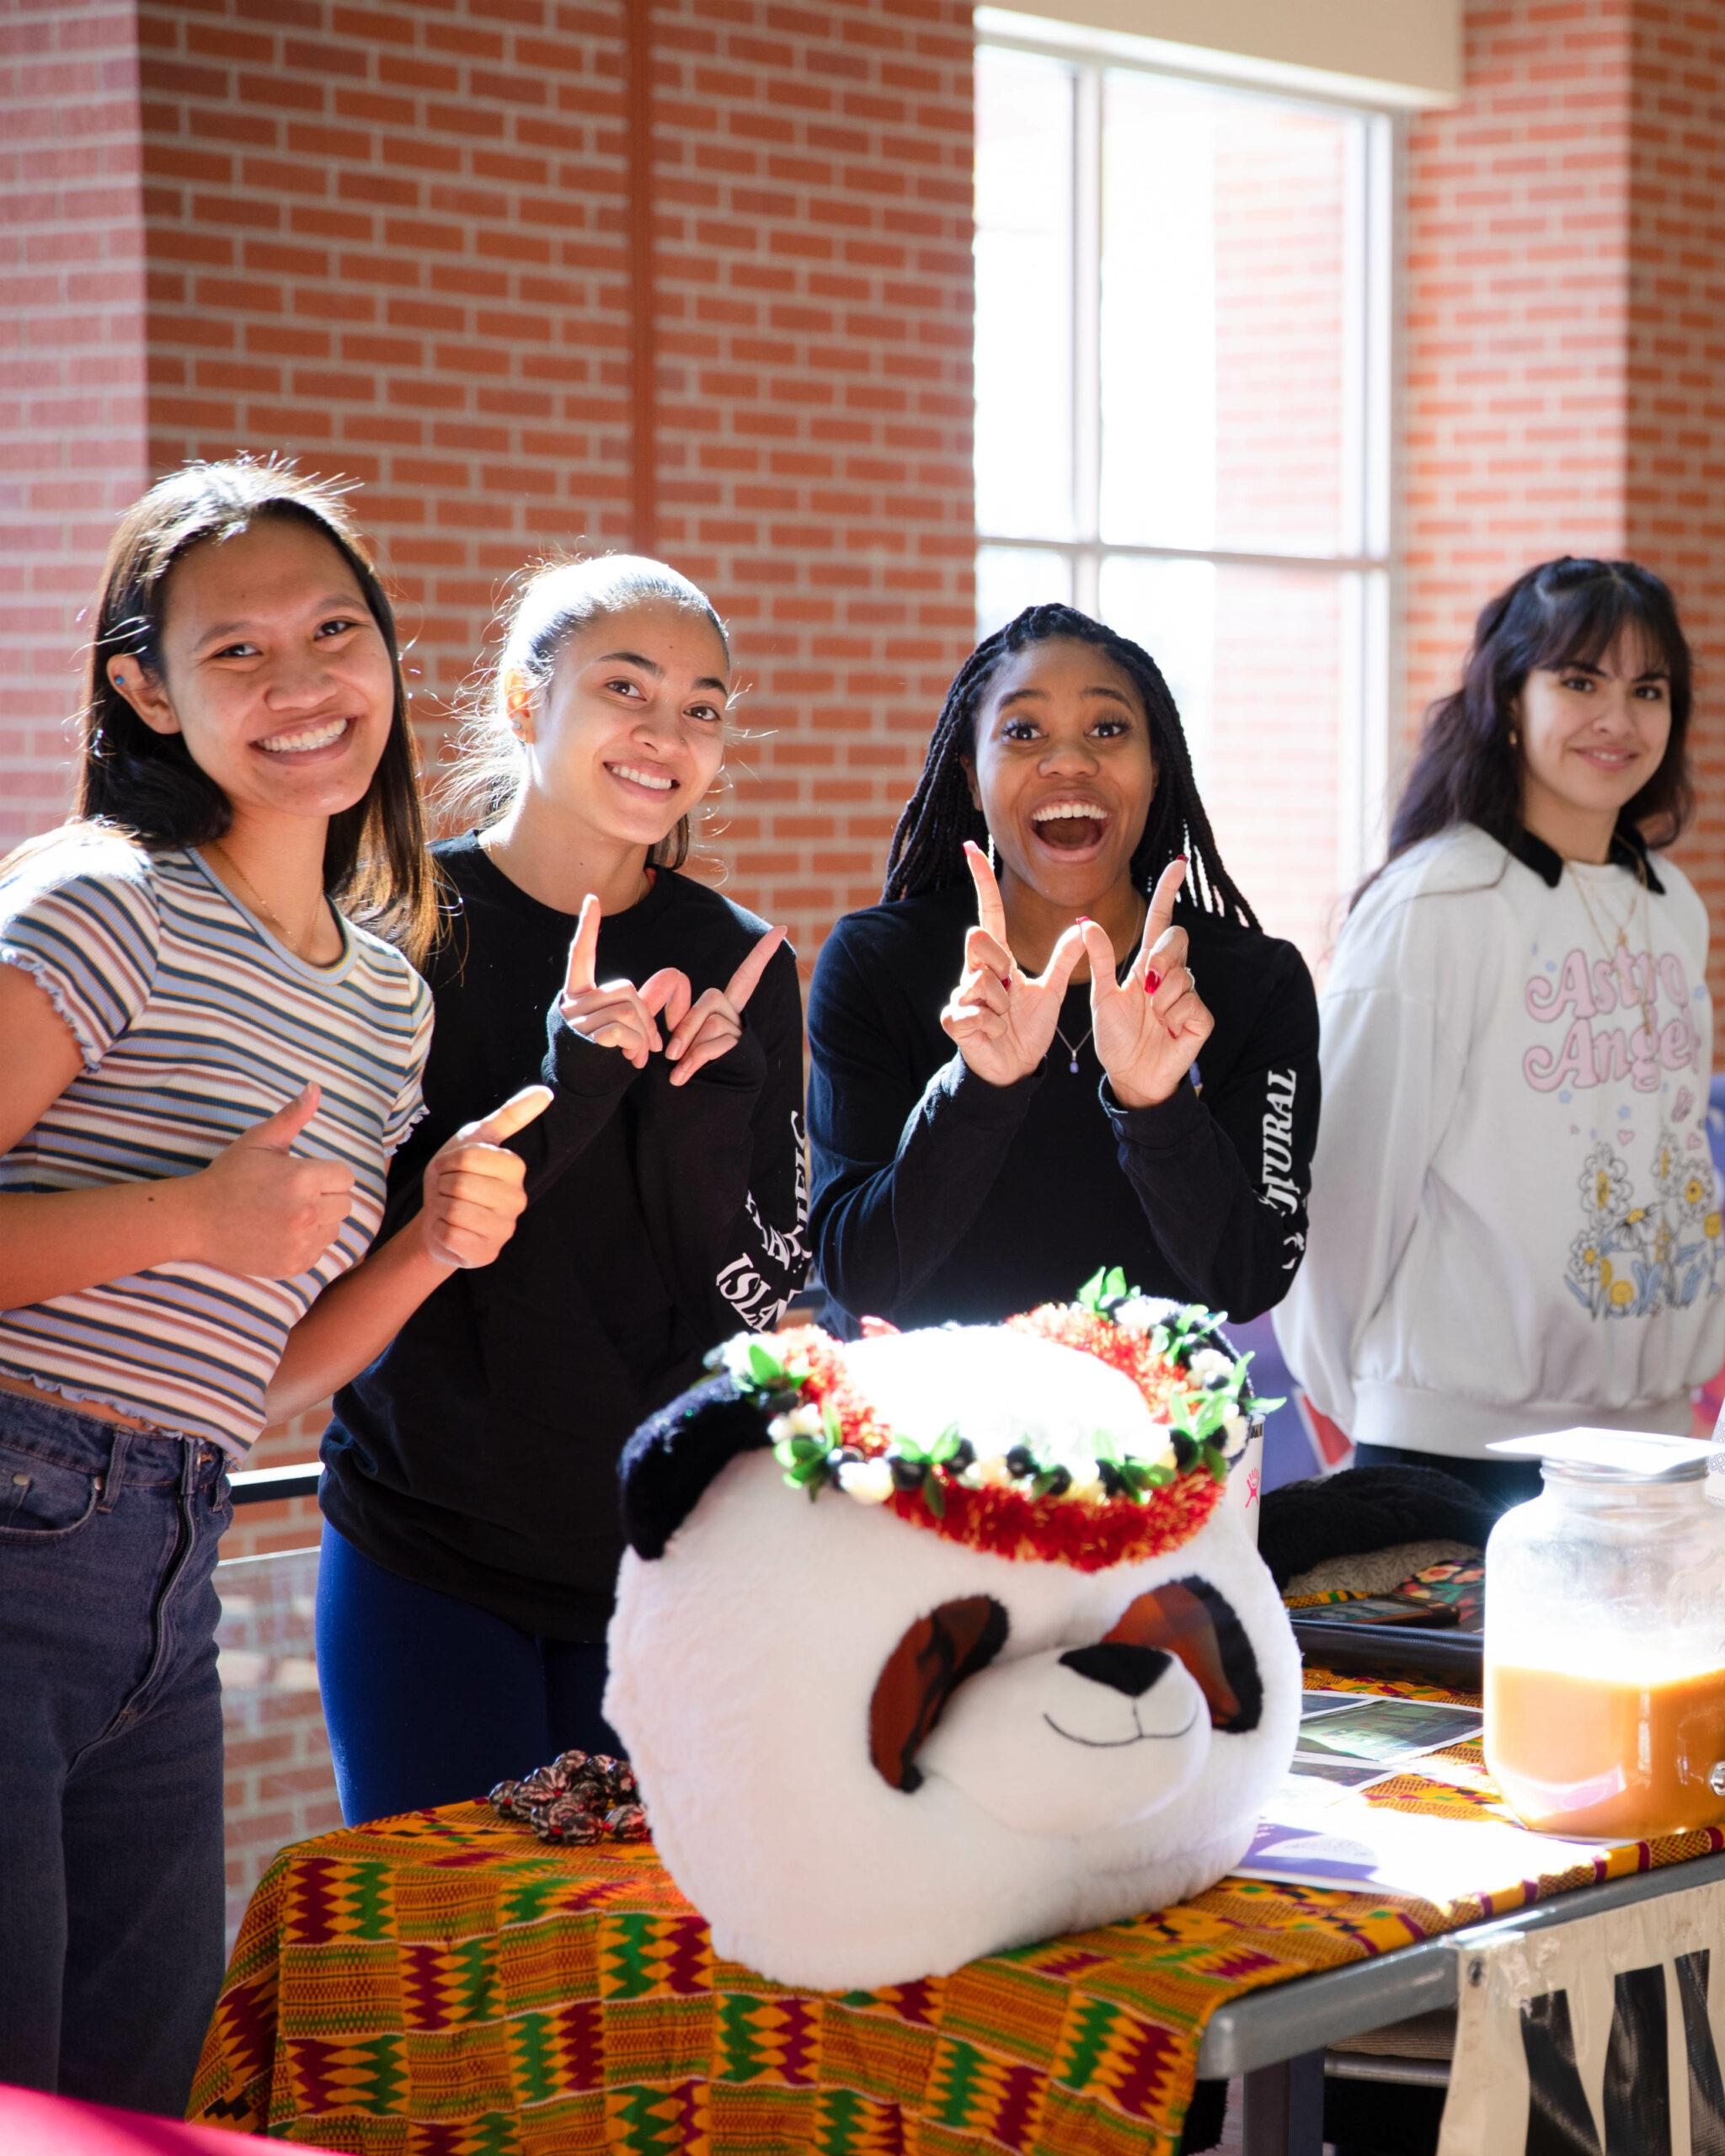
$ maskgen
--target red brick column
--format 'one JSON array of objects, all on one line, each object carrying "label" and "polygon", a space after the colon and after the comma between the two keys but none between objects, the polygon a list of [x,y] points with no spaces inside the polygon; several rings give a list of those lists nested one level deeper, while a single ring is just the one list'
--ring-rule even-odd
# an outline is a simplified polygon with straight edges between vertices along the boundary
[{"label": "red brick column", "polygon": [[20,0],[0,18],[0,850],[57,819],[66,800],[67,718],[76,700],[79,613],[88,603],[115,514],[144,484],[144,243],[139,177],[136,25],[131,5]]}]

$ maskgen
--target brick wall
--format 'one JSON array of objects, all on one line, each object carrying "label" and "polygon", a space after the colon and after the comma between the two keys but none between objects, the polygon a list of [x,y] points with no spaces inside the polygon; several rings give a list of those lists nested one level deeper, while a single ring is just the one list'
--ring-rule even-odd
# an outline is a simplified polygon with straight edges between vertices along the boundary
[{"label": "brick wall", "polygon": [[479,648],[505,580],[529,558],[550,547],[628,543],[629,350],[621,8],[534,0],[350,8],[334,0],[141,0],[139,12],[149,302],[149,462],[152,471],[243,448],[275,447],[362,482],[360,510],[401,599],[428,747]]},{"label": "brick wall", "polygon": [[65,719],[75,699],[78,615],[89,596],[115,515],[143,485],[143,233],[139,184],[136,22],[130,6],[15,1],[0,10],[0,850],[56,819],[64,803]]},{"label": "brick wall", "polygon": [[731,622],[746,694],[742,723],[759,736],[733,752],[739,787],[721,843],[738,894],[791,927],[809,957],[837,912],[877,899],[885,846],[949,678],[974,640],[974,520],[970,456],[972,49],[968,8],[948,0],[793,7],[678,0],[657,7],[660,542],[665,552],[710,590]]},{"label": "brick wall", "polygon": [[[1531,562],[1564,552],[1625,553],[1645,561],[1674,585],[1701,667],[1695,734],[1703,807],[1681,856],[1716,910],[1725,899],[1725,750],[1718,697],[1725,648],[1725,397],[1720,382],[1725,302],[1717,268],[1725,239],[1719,144],[1725,125],[1725,4],[1632,0],[1493,0],[1467,10],[1466,104],[1416,123],[1409,143],[1406,372],[1407,723],[1410,734],[1426,702],[1454,684],[1478,606]],[[1725,994],[1725,951],[1716,942],[1712,989]]]},{"label": "brick wall", "polygon": [[1623,546],[1633,9],[1629,0],[1476,0],[1466,15],[1466,102],[1456,110],[1423,115],[1410,129],[1407,163],[1404,403],[1407,715],[1411,728],[1427,702],[1454,684],[1473,618],[1487,596],[1533,560],[1566,552],[1621,552]]},{"label": "brick wall", "polygon": [[1680,855],[1707,901],[1716,925],[1712,985],[1717,1003],[1725,989],[1725,3],[1685,6],[1642,0],[1637,12],[1632,99],[1626,525],[1626,547],[1674,583],[1700,666],[1695,744],[1700,812]]}]

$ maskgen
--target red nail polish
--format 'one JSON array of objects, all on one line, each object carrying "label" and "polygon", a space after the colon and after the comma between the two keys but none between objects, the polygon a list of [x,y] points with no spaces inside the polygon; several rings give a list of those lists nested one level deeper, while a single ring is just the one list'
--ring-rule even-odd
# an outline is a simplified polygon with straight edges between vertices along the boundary
[{"label": "red nail polish", "polygon": [[1148,969],[1146,973],[1144,983],[1146,994],[1153,995],[1160,987],[1162,976],[1153,969]]}]

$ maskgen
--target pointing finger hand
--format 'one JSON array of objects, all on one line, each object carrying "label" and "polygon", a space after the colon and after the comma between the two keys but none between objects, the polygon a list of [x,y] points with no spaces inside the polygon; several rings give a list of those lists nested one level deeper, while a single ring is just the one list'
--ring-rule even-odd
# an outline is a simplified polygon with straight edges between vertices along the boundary
[{"label": "pointing finger hand", "polygon": [[759,984],[770,961],[788,932],[782,926],[773,926],[761,937],[734,974],[725,989],[725,998],[734,1011],[740,1011]]},{"label": "pointing finger hand", "polygon": [[1003,947],[1007,942],[1007,926],[1004,907],[995,872],[984,851],[972,841],[966,841],[964,849],[976,893],[978,925]]},{"label": "pointing finger hand", "polygon": [[595,987],[597,945],[601,910],[596,895],[590,893],[583,899],[571,947],[564,990],[566,995],[573,996]]},{"label": "pointing finger hand", "polygon": [[1183,855],[1171,862],[1160,875],[1150,901],[1138,957],[1134,969],[1140,972],[1172,926],[1177,900],[1188,869]]},{"label": "pointing finger hand", "polygon": [[549,1106],[553,1097],[550,1087],[537,1083],[519,1090],[488,1117],[463,1127],[457,1134],[458,1139],[465,1143],[498,1146],[538,1117]]}]

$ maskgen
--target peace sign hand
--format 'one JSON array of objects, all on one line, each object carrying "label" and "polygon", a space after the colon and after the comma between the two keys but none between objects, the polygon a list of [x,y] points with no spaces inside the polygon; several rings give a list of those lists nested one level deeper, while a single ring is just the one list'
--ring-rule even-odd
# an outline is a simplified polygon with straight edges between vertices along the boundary
[{"label": "peace sign hand", "polygon": [[1003,1086],[1017,1082],[1039,1068],[1052,1042],[1063,997],[1085,949],[1081,931],[1075,926],[1063,933],[1040,976],[1027,977],[1012,957],[1007,940],[1004,906],[992,867],[980,848],[968,841],[964,848],[977,894],[978,925],[966,932],[964,974],[940,1016],[941,1027],[955,1043],[969,1070],[988,1083]]},{"label": "peace sign hand", "polygon": [[[566,981],[558,1009],[565,1023],[595,1045],[618,1049],[638,1070],[644,1068],[649,1055],[664,1045],[654,1013],[673,997],[681,977],[666,969],[648,984],[658,992],[654,1002],[626,979],[595,985],[595,973],[601,916],[600,900],[590,892],[583,900],[570,951]],[[682,980],[682,995],[687,996],[687,983]]]},{"label": "peace sign hand", "polygon": [[1096,1049],[1117,1099],[1128,1108],[1152,1106],[1169,1098],[1188,1072],[1214,1028],[1214,1017],[1199,998],[1188,966],[1187,932],[1172,926],[1176,899],[1188,869],[1182,857],[1164,869],[1151,899],[1139,950],[1123,984],[1116,981],[1110,940],[1097,923],[1087,923],[1082,932],[1091,960],[1091,1000]]},{"label": "peace sign hand", "polygon": [[[724,989],[710,988],[689,1003],[689,984],[681,974],[682,1011],[676,1015],[665,1006],[673,1027],[664,1048],[667,1060],[677,1065],[669,1078],[671,1086],[683,1086],[703,1066],[725,1054],[742,1036],[742,1010],[760,983],[768,963],[788,933],[783,927],[772,927],[758,939]],[[654,976],[643,992],[650,991],[661,976]]]}]

